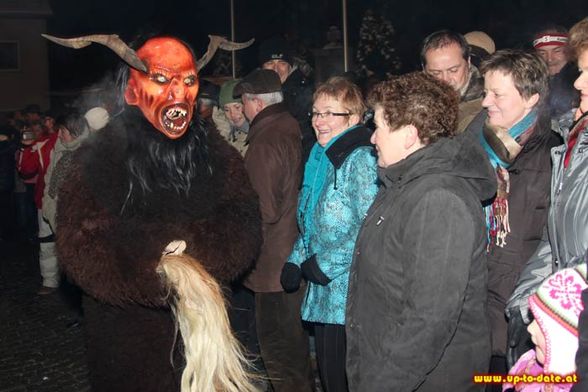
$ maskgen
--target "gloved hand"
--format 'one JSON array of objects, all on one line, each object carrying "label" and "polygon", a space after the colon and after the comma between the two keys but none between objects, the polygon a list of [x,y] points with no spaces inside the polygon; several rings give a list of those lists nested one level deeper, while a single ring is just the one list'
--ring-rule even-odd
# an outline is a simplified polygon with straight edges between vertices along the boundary
[{"label": "gloved hand", "polygon": [[322,285],[327,285],[331,280],[324,273],[320,268],[317,262],[315,254],[302,263],[301,266],[302,272],[307,281],[317,284]]},{"label": "gloved hand", "polygon": [[283,266],[280,278],[280,282],[282,286],[286,292],[293,292],[297,290],[300,286],[302,278],[302,273],[301,269],[297,265],[293,263],[287,262]]},{"label": "gloved hand", "polygon": [[508,367],[510,369],[526,351],[533,347],[530,341],[530,336],[527,330],[527,326],[524,322],[519,307],[515,307],[510,310],[510,315],[507,332],[507,350],[506,354]]}]

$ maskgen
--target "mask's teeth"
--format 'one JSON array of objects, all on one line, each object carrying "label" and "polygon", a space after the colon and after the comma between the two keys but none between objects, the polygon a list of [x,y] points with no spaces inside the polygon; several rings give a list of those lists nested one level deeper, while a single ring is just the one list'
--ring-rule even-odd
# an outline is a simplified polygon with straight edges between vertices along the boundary
[{"label": "mask's teeth", "polygon": [[187,113],[186,109],[175,107],[167,110],[165,116],[170,119],[175,120],[181,117],[186,117]]}]

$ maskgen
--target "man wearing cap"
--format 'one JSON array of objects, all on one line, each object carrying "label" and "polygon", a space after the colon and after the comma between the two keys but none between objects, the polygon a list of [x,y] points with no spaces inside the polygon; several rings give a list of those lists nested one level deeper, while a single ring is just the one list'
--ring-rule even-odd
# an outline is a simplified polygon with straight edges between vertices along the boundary
[{"label": "man wearing cap", "polygon": [[465,34],[464,37],[469,45],[470,51],[470,57],[471,63],[478,67],[480,66],[481,62],[487,58],[496,51],[495,44],[493,40],[489,35],[484,32],[480,31],[472,31]]},{"label": "man wearing cap", "polygon": [[262,221],[263,244],[254,268],[244,281],[244,285],[255,293],[255,321],[261,355],[274,391],[312,391],[312,376],[307,335],[301,324],[300,309],[304,288],[292,293],[285,293],[280,283],[280,274],[298,234],[296,216],[299,189],[302,173],[300,129],[296,120],[288,111],[283,101],[282,86],[277,72],[259,69],[251,73],[235,86],[234,96],[241,96],[245,115],[251,123],[247,138],[249,146],[244,158],[246,167],[252,186],[258,195]]},{"label": "man wearing cap", "polygon": [[570,61],[568,46],[568,36],[567,29],[561,26],[552,25],[537,33],[532,43],[535,50],[547,63],[550,75],[549,85],[550,93],[548,102],[551,118],[556,120],[573,108],[578,106],[579,98],[579,94],[573,85],[579,74],[575,63]]},{"label": "man wearing cap", "polygon": [[310,150],[316,141],[316,138],[309,119],[308,114],[311,110],[313,93],[311,84],[301,71],[294,64],[294,51],[286,41],[279,37],[274,37],[265,41],[260,45],[259,54],[259,61],[261,68],[272,70],[278,74],[281,82],[284,101],[289,111],[295,118],[298,122],[302,133],[303,155],[303,160],[306,161]]},{"label": "man wearing cap", "polygon": [[483,79],[478,70],[470,61],[470,49],[468,43],[461,34],[447,30],[440,30],[429,35],[423,41],[420,53],[423,71],[447,83],[455,89],[460,96],[457,132],[462,133],[476,115],[481,111],[484,88]]}]

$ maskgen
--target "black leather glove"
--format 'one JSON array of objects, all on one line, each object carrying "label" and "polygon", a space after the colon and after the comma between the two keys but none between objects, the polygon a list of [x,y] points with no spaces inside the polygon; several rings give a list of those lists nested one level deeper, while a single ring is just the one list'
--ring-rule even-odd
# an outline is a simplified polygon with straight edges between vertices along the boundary
[{"label": "black leather glove", "polygon": [[301,269],[297,265],[293,263],[287,262],[283,266],[280,278],[280,282],[282,286],[286,292],[292,292],[297,291],[300,286],[302,278],[302,273]]},{"label": "black leather glove", "polygon": [[510,315],[507,332],[507,350],[506,354],[508,367],[510,369],[518,360],[522,355],[533,347],[532,343],[530,340],[530,335],[527,330],[527,326],[524,322],[519,308],[515,307],[510,311]]},{"label": "black leather glove", "polygon": [[320,285],[327,285],[331,280],[324,273],[319,267],[316,259],[316,255],[313,255],[301,264],[302,272],[306,280]]}]

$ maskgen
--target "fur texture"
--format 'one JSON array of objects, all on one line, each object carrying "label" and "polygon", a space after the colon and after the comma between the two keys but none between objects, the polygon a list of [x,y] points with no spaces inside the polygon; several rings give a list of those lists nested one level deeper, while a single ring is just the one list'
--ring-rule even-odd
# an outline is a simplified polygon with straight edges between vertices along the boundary
[{"label": "fur texture", "polygon": [[[185,253],[199,261],[209,274],[222,284],[233,280],[246,272],[257,256],[261,240],[260,221],[257,198],[251,187],[240,155],[224,141],[215,129],[204,129],[199,121],[194,121],[184,140],[176,142],[158,139],[158,132],[132,109],[126,112],[90,138],[75,152],[69,176],[60,189],[57,210],[57,252],[62,269],[88,294],[84,301],[86,340],[90,379],[93,391],[179,391],[182,371],[187,364],[191,373],[208,372],[207,362],[200,362],[195,369],[192,360],[185,362],[181,354],[183,344],[174,342],[177,332],[166,296],[169,290],[156,271],[163,249],[174,239],[184,239],[189,245]],[[224,363],[225,370],[212,381],[219,386],[232,382],[236,385],[248,385],[233,366]],[[220,302],[217,292],[213,298],[200,298],[204,302]],[[204,295],[210,294],[210,286],[196,288]],[[231,342],[232,336],[224,328],[224,338]],[[188,346],[185,353],[194,352]]]},{"label": "fur texture", "polygon": [[[155,271],[162,251],[170,241],[181,237],[189,244],[186,253],[200,261],[212,276],[222,282],[231,281],[247,271],[256,257],[261,239],[259,214],[256,196],[250,185],[240,155],[224,141],[215,129],[206,130],[195,120],[187,136],[194,140],[195,145],[191,152],[192,160],[198,163],[198,168],[191,168],[193,175],[180,186],[172,186],[170,178],[161,178],[175,167],[180,177],[186,173],[180,165],[192,163],[186,158],[174,162],[174,145],[161,155],[152,155],[153,141],[145,143],[136,140],[136,136],[150,132],[157,135],[156,131],[144,120],[132,113],[125,113],[103,130],[95,134],[75,154],[71,178],[60,189],[57,219],[57,249],[60,262],[66,273],[91,296],[113,305],[136,303],[148,306],[164,306],[162,287]],[[143,165],[128,162],[145,158]],[[143,172],[144,185],[138,180]],[[133,165],[140,170],[129,169]]]}]

